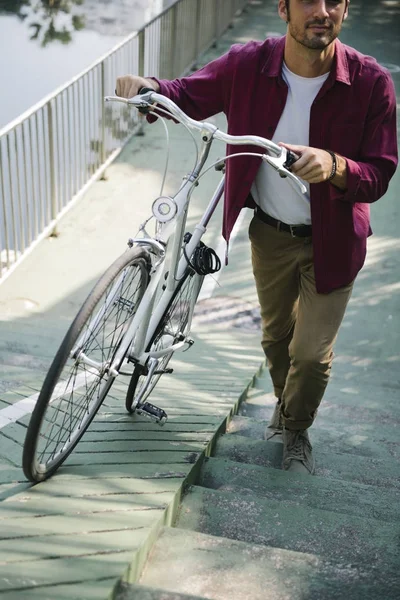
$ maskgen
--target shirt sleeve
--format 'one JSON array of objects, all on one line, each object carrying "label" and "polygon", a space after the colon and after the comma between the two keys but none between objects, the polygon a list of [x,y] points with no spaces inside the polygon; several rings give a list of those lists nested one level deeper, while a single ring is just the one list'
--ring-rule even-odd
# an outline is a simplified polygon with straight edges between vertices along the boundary
[{"label": "shirt sleeve", "polygon": [[331,185],[331,195],[335,198],[350,202],[357,202],[370,203],[374,202],[383,196],[387,190],[391,178],[396,170],[398,159],[396,114],[396,96],[393,81],[388,71],[383,71],[376,83],[371,97],[370,108],[364,129],[359,161],[354,160],[344,157],[347,164],[347,191],[342,191]]},{"label": "shirt sleeve", "polygon": [[[172,81],[153,78],[160,86],[160,93],[173,101],[190,117],[196,120],[204,120],[215,114],[225,111],[227,99],[227,89],[226,82],[230,76],[232,70],[231,51],[211,62],[191,75],[187,77],[178,78]],[[157,118],[150,114],[148,117],[149,122],[153,122]]]}]

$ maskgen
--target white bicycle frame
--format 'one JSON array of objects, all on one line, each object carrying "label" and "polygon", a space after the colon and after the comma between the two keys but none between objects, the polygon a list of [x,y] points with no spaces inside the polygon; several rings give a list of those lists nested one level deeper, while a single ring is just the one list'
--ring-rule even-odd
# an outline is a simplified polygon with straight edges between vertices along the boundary
[{"label": "white bicycle frame", "polygon": [[[200,175],[208,156],[214,139],[233,145],[253,145],[258,146],[273,155],[248,153],[263,159],[275,169],[283,177],[287,177],[304,194],[306,189],[302,182],[285,167],[288,156],[285,149],[264,138],[257,136],[233,136],[220,131],[213,124],[191,120],[175,103],[161,95],[150,91],[127,100],[116,96],[106,97],[106,101],[122,102],[140,108],[146,108],[156,103],[165,108],[174,118],[187,127],[200,132],[201,140],[201,147],[198,159],[194,169],[184,180],[176,195],[169,199],[176,210],[175,214],[171,220],[158,224],[156,237],[150,237],[142,226],[144,237],[132,239],[132,243],[137,246],[147,248],[152,258],[151,279],[137,310],[122,340],[111,365],[99,364],[85,356],[80,350],[103,315],[113,301],[120,282],[115,283],[115,293],[111,292],[108,302],[94,318],[87,331],[77,343],[71,354],[74,358],[78,358],[102,374],[107,369],[110,376],[116,377],[126,355],[137,364],[144,366],[149,361],[148,382],[155,370],[159,359],[168,354],[185,348],[188,342],[187,338],[157,351],[146,351],[155,333],[157,326],[168,308],[174,293],[188,266],[187,258],[182,254],[183,242],[188,208],[193,187]],[[212,196],[211,200],[199,223],[195,226],[189,241],[185,246],[185,255],[191,257],[202,237],[224,191],[224,175]],[[195,305],[197,298],[191,297],[187,330],[189,331]],[[164,272],[163,264],[167,256],[169,267],[167,279],[161,282]],[[160,284],[164,288],[155,303]]]}]

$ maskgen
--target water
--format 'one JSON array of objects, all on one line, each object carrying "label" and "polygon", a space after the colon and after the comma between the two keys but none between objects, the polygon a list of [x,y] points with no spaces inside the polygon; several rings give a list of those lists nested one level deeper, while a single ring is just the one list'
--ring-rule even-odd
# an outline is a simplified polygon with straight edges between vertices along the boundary
[{"label": "water", "polygon": [[0,73],[1,79],[0,110],[0,128],[18,116],[92,63],[123,39],[175,1],[172,0],[0,0]]}]

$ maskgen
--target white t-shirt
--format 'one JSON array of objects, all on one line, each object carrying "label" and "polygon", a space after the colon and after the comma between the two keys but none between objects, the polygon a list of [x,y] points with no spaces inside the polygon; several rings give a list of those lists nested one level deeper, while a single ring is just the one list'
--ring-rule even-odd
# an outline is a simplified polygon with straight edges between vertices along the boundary
[{"label": "white t-shirt", "polygon": [[[309,188],[309,184],[304,182],[308,190],[307,194],[303,195],[289,184],[287,179],[283,179],[268,164],[262,163],[252,186],[251,192],[255,201],[265,213],[287,224],[311,224],[311,218]],[[329,73],[315,78],[305,78],[292,73],[283,62],[282,75],[288,86],[288,92],[287,101],[279,123],[272,139],[275,143],[282,142],[290,144],[309,146],[310,113],[312,104],[323,84],[328,77]]]}]

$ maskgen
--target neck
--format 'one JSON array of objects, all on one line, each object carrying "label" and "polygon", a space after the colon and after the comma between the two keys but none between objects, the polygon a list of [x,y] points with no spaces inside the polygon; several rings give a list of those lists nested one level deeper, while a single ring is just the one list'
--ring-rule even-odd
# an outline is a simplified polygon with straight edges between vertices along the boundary
[{"label": "neck", "polygon": [[335,54],[335,42],[332,42],[329,46],[322,50],[316,50],[310,49],[297,42],[288,34],[286,38],[284,57],[285,62],[290,71],[300,76],[310,78],[316,77],[328,73],[331,68]]}]

